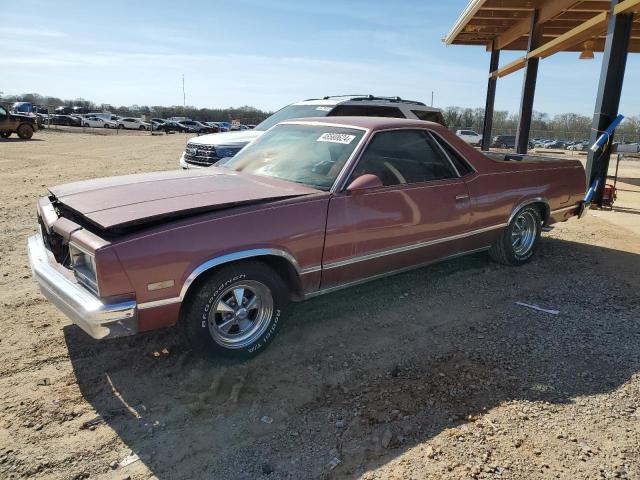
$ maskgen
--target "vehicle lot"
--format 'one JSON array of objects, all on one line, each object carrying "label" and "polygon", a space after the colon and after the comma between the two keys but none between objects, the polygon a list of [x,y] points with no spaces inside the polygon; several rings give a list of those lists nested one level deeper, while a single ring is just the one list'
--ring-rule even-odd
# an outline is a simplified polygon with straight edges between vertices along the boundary
[{"label": "vehicle lot", "polygon": [[[2,477],[77,478],[257,478],[334,478],[640,478],[640,161],[623,161],[620,168],[619,199],[614,211],[595,211],[582,221],[571,220],[545,235],[535,261],[521,268],[507,268],[490,262],[485,254],[462,258],[300,303],[272,346],[255,360],[239,365],[210,365],[191,358],[171,331],[98,344],[71,325],[39,292],[31,279],[25,253],[25,238],[36,230],[35,201],[51,185],[92,177],[176,168],[187,139],[181,134],[152,137],[148,134],[99,135],[44,130],[29,142],[0,140],[0,192],[4,201],[0,221],[2,344],[0,351],[0,473]],[[556,316],[515,305],[515,300],[561,311]],[[133,452],[141,459],[127,466],[116,465]]]}]

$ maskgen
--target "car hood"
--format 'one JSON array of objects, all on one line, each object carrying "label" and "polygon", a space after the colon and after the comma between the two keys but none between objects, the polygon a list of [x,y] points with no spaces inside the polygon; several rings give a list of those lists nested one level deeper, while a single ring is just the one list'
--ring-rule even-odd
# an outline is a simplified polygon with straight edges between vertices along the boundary
[{"label": "car hood", "polygon": [[205,170],[183,170],[131,175],[90,180],[61,185],[48,189],[62,209],[67,209],[83,217],[93,224],[103,229],[119,229],[130,226],[152,223],[164,218],[177,217],[189,214],[231,207],[251,203],[261,203],[266,201],[318,193],[318,190],[298,184],[261,176],[248,174],[222,168],[211,167]]},{"label": "car hood", "polygon": [[238,131],[217,133],[199,136],[189,140],[189,144],[202,145],[245,145],[256,138],[257,138],[264,133],[263,131],[249,130],[245,130],[243,131]]}]

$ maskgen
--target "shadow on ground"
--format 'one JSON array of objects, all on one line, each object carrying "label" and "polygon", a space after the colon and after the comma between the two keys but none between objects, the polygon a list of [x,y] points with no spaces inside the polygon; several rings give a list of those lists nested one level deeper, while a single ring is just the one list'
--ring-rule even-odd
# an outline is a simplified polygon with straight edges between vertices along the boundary
[{"label": "shadow on ground", "polygon": [[5,142],[10,143],[14,143],[39,141],[43,141],[43,140],[39,138],[23,139],[16,137],[11,137],[7,138],[0,138],[0,143]]},{"label": "shadow on ground", "polygon": [[[254,478],[273,469],[268,478],[352,477],[390,461],[407,449],[504,402],[521,399],[566,403],[574,397],[608,392],[625,383],[640,367],[640,310],[637,254],[546,238],[535,261],[520,269],[495,265],[483,254],[450,261],[298,304],[280,336],[266,352],[250,362],[234,365],[208,364],[190,357],[170,331],[125,340],[95,344],[73,326],[64,330],[78,384],[84,397],[158,478]],[[558,309],[561,315],[553,316],[514,305],[516,299]],[[334,456],[343,462],[332,471],[329,463]]]}]

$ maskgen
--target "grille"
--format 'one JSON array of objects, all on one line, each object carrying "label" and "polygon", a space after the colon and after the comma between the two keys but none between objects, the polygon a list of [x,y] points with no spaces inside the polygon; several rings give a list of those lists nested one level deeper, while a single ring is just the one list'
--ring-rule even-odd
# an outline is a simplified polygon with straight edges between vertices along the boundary
[{"label": "grille", "polygon": [[243,146],[218,146],[194,144],[188,144],[184,155],[186,163],[202,166],[210,166],[214,164],[222,158],[234,156]]}]

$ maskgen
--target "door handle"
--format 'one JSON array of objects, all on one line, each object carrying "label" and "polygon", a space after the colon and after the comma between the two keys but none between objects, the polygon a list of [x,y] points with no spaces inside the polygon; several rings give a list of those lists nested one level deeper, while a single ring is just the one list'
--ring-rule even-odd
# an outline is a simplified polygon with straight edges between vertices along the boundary
[{"label": "door handle", "polygon": [[456,195],[455,200],[459,202],[464,200],[468,200],[469,199],[469,195],[467,194],[459,194],[461,195]]}]

